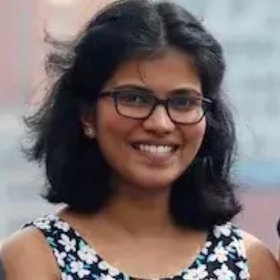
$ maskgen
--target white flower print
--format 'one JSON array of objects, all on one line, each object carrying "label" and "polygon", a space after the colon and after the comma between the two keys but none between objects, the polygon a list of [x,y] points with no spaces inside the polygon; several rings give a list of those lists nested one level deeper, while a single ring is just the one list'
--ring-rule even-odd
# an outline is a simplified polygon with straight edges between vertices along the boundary
[{"label": "white flower print", "polygon": [[118,275],[119,273],[119,272],[116,268],[109,266],[108,267],[108,272],[112,277],[113,275],[113,277]]},{"label": "white flower print", "polygon": [[59,266],[64,267],[65,265],[65,263],[64,258],[65,258],[67,254],[64,252],[60,252],[56,249],[54,249],[54,253],[57,260],[57,264],[58,262]]},{"label": "white flower print", "polygon": [[206,265],[201,265],[196,268],[190,269],[189,269],[186,274],[183,275],[183,279],[188,280],[201,280],[206,279],[207,275],[208,277],[208,272],[206,270]]},{"label": "white flower print", "polygon": [[89,270],[84,268],[84,266],[83,262],[79,261],[73,261],[70,263],[71,271],[72,273],[76,273],[82,280],[83,278],[83,277],[90,274],[90,271]]},{"label": "white flower print", "polygon": [[201,252],[203,253],[201,254],[207,255],[208,253],[209,248],[211,247],[212,243],[211,241],[207,241],[204,246]]},{"label": "white flower print", "polygon": [[119,273],[119,271],[115,268],[111,266],[107,263],[104,261],[100,261],[98,264],[98,268],[104,271],[104,270],[108,270],[109,275],[112,276],[117,276]]},{"label": "white flower print", "polygon": [[70,227],[66,222],[61,221],[57,221],[55,224],[55,228],[56,226],[59,230],[60,229],[65,232],[69,231]]},{"label": "white flower print", "polygon": [[220,263],[226,262],[228,259],[227,254],[229,253],[224,249],[226,248],[220,247],[216,247],[214,251],[217,258],[217,261]]},{"label": "white flower print", "polygon": [[115,278],[109,275],[101,274],[100,279],[101,280],[115,280]]},{"label": "white flower print", "polygon": [[64,246],[64,249],[66,252],[75,251],[76,241],[77,240],[73,239],[72,240],[65,234],[61,234],[60,237],[60,241],[59,239],[58,243]]},{"label": "white flower print", "polygon": [[228,223],[220,226],[215,226],[213,231],[214,235],[217,238],[221,238],[219,237],[224,236],[229,237],[231,233],[231,225],[232,224]]},{"label": "white flower print", "polygon": [[239,274],[240,279],[245,280],[249,279],[250,276],[247,263],[243,261],[239,261],[241,262],[237,262],[236,265],[236,266],[240,268],[241,270]]},{"label": "white flower print", "polygon": [[215,248],[213,254],[209,255],[208,260],[208,261],[212,262],[217,261],[220,263],[223,263],[227,261],[228,259],[228,255],[227,257],[228,252],[223,246],[222,242],[219,242],[217,246]]},{"label": "white flower print", "polygon": [[101,260],[98,264],[98,268],[102,270],[107,270],[108,268],[108,266],[106,262],[102,261]]},{"label": "white flower print", "polygon": [[67,274],[63,272],[61,275],[62,280],[74,280],[72,276]]},{"label": "white flower print", "polygon": [[78,255],[81,259],[82,260],[88,264],[90,264],[97,263],[98,259],[94,251],[88,246],[83,246],[77,253]]},{"label": "white flower print", "polygon": [[242,241],[237,239],[237,238],[234,237],[232,242],[228,245],[229,248],[234,250],[235,252],[236,250],[237,255],[242,258],[246,259],[246,254],[244,245]]},{"label": "white flower print", "polygon": [[[114,267],[113,267],[105,261],[101,260],[94,250],[83,240],[79,234],[71,230],[71,226],[56,216],[49,215],[32,222],[35,226],[43,231],[46,236],[47,241],[52,248],[58,265],[62,269],[61,280],[87,279],[104,280],[114,280],[118,277],[128,280],[128,275],[123,275]],[[193,267],[184,269],[181,274],[182,279],[187,280],[202,280],[206,279],[211,280],[246,280],[250,279],[244,246],[242,239],[242,231],[228,222],[227,224],[213,227],[212,232],[202,249],[201,253],[195,261]],[[230,269],[232,264],[233,270]]]},{"label": "white flower print", "polygon": [[217,277],[217,280],[229,280],[236,279],[233,277],[235,277],[234,273],[230,270],[226,264],[223,264],[220,269],[216,269],[214,272],[214,273]]},{"label": "white flower print", "polygon": [[34,223],[35,226],[43,230],[50,230],[51,228],[50,221],[46,219],[42,218],[35,220]]}]

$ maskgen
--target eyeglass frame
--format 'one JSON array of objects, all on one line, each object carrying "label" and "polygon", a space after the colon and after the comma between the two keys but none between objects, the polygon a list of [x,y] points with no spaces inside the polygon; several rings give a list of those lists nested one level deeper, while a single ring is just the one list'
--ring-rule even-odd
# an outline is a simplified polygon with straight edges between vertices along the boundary
[{"label": "eyeglass frame", "polygon": [[195,99],[202,101],[202,105],[203,113],[201,117],[196,121],[191,123],[181,122],[175,121],[172,117],[169,111],[169,107],[168,105],[170,101],[170,97],[166,98],[160,98],[156,96],[153,94],[148,94],[154,99],[154,103],[148,115],[144,117],[132,117],[125,115],[121,113],[118,107],[118,95],[124,92],[124,90],[109,90],[111,91],[107,91],[101,92],[98,96],[98,100],[99,98],[108,97],[112,97],[114,101],[115,108],[118,114],[121,116],[132,119],[139,120],[145,120],[149,118],[153,113],[155,109],[158,105],[162,105],[164,107],[167,114],[170,119],[174,124],[185,125],[194,125],[198,123],[203,119],[206,114],[207,110],[207,106],[211,106],[213,104],[213,100],[212,99],[198,96],[194,96]]}]

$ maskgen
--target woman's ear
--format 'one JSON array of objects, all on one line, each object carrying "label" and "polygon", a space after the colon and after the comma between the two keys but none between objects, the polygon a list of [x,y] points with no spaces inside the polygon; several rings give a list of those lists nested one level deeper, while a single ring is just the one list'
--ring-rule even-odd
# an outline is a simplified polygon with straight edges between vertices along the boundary
[{"label": "woman's ear", "polygon": [[96,135],[95,131],[95,117],[92,108],[90,109],[87,107],[86,106],[82,106],[81,110],[81,115],[80,119],[85,136],[91,139],[94,139]]}]

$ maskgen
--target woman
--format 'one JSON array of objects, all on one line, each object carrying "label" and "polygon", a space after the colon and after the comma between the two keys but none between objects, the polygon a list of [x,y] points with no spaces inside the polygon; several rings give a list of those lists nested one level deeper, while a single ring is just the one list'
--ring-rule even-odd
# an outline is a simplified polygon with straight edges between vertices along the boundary
[{"label": "woman", "polygon": [[255,279],[277,280],[280,276],[275,260],[266,248],[255,238],[229,222],[241,209],[236,199],[230,173],[235,151],[234,125],[221,88],[225,67],[222,50],[219,44],[192,15],[179,6],[168,2],[160,3],[143,0],[118,1],[109,6],[89,22],[84,31],[72,45],[72,51],[63,51],[67,44],[57,45],[60,54],[51,55],[47,68],[50,74],[61,74],[55,83],[47,100],[37,114],[26,120],[35,137],[35,144],[30,150],[30,158],[44,164],[49,185],[46,196],[49,202],[67,204],[59,213],[37,219],[29,224],[6,243],[1,253],[4,260],[8,279],[47,279]]}]

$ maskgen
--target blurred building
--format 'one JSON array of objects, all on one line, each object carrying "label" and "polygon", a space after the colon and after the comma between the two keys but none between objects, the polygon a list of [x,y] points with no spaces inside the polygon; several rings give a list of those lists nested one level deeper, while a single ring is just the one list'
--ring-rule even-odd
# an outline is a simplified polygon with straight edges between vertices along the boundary
[{"label": "blurred building", "polygon": [[[280,28],[280,0],[250,0],[246,1],[240,0],[231,1],[217,0],[176,0],[198,16],[223,45],[228,64],[227,76],[224,87],[231,100],[237,125],[240,148],[240,157],[235,169],[235,175],[244,190],[241,195],[245,203],[245,212],[239,218],[244,227],[266,241],[272,248],[276,246],[276,235],[273,227],[280,212],[280,144],[280,133],[279,129],[280,119],[280,38],[277,34]],[[44,27],[58,38],[69,38],[77,33],[91,15],[108,1],[85,0],[81,1],[71,0],[46,0],[42,1],[32,0],[25,1],[17,0],[10,0],[0,2],[0,33],[3,37],[0,55],[1,66],[0,87],[0,238],[8,235],[27,219],[41,214],[53,208],[42,201],[39,196],[43,182],[42,171],[26,162],[17,148],[24,132],[20,118],[27,106],[35,106],[42,98],[42,85],[44,85],[44,75],[42,67],[45,51],[45,47],[42,40]]]}]

